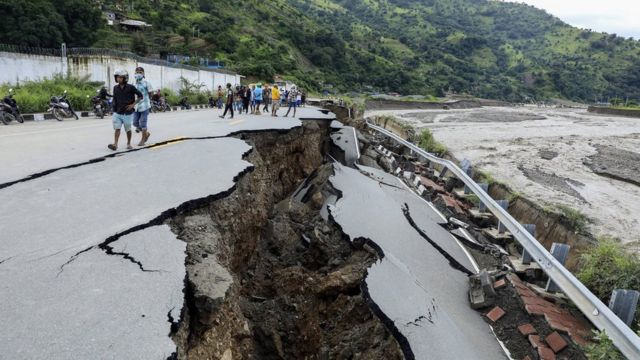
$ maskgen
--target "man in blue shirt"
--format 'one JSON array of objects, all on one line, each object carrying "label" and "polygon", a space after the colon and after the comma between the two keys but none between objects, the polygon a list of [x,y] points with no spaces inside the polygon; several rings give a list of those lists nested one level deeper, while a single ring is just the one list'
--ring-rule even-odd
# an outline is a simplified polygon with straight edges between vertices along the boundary
[{"label": "man in blue shirt", "polygon": [[261,104],[263,100],[263,93],[262,84],[258,83],[254,93],[255,95],[255,103],[256,101],[255,114],[257,115],[261,115],[260,108]]},{"label": "man in blue shirt", "polygon": [[147,125],[148,117],[151,108],[150,95],[152,88],[151,84],[145,79],[144,69],[141,67],[137,67],[135,73],[136,87],[140,93],[142,93],[143,97],[142,101],[137,104],[135,110],[136,110],[133,117],[133,124],[136,129],[136,132],[142,132],[142,136],[138,146],[144,146],[150,135]]}]

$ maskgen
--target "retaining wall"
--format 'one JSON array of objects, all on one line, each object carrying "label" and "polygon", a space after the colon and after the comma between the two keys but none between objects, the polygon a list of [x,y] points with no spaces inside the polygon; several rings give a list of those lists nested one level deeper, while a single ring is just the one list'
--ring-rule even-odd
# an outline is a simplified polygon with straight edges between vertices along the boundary
[{"label": "retaining wall", "polygon": [[168,88],[177,92],[181,87],[181,76],[193,83],[203,85],[202,90],[214,91],[219,86],[225,87],[226,83],[240,84],[240,75],[223,72],[219,71],[153,64],[131,58],[101,55],[69,55],[65,57],[5,52],[0,52],[0,83],[15,84],[26,81],[36,81],[62,74],[67,74],[74,77],[87,77],[92,81],[103,82],[110,90],[114,85],[113,73],[117,69],[126,69],[132,77],[136,67],[141,66],[145,68],[146,77],[155,88]]}]

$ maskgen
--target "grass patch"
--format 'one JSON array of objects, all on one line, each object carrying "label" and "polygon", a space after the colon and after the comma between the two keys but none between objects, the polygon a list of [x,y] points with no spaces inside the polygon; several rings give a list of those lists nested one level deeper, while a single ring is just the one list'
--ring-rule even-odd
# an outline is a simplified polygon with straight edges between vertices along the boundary
[{"label": "grass patch", "polygon": [[[616,289],[621,289],[640,290],[640,259],[637,254],[626,251],[620,243],[610,238],[600,238],[597,246],[589,249],[582,254],[580,260],[580,269],[577,275],[578,279],[595,294],[599,298],[607,304],[610,299],[612,291]],[[640,312],[636,310],[635,327],[636,331],[640,329],[638,322],[640,319]]]},{"label": "grass patch", "polygon": [[486,183],[489,185],[499,183],[492,175],[486,172],[480,170],[474,169],[476,177],[476,182],[480,184],[481,183]]},{"label": "grass patch", "polygon": [[429,129],[423,129],[421,133],[417,137],[416,141],[417,145],[428,152],[433,153],[439,155],[444,155],[447,151],[446,146],[436,141],[432,133]]},{"label": "grass patch", "polygon": [[624,360],[626,359],[615,346],[610,338],[606,334],[603,330],[600,332],[595,332],[596,334],[595,339],[594,337],[595,342],[583,348],[585,354],[588,359],[593,360]]},{"label": "grass patch", "polygon": [[578,234],[587,234],[587,230],[589,219],[583,213],[578,210],[569,207],[564,205],[558,205],[557,208],[566,219],[568,221],[568,225]]},{"label": "grass patch", "polygon": [[45,79],[41,81],[31,81],[25,82],[12,86],[5,84],[0,86],[0,94],[4,97],[10,88],[14,89],[15,95],[14,97],[23,113],[35,113],[44,112],[48,109],[49,101],[52,96],[60,96],[66,89],[68,92],[68,97],[74,110],[79,111],[91,109],[90,97],[94,96],[96,92],[103,84],[102,82],[90,82],[87,77],[82,79],[69,77],[56,76],[51,79]]}]

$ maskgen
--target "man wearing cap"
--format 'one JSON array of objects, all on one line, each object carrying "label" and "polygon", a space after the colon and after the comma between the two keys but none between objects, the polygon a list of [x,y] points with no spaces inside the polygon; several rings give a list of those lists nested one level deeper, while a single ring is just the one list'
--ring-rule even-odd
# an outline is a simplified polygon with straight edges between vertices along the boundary
[{"label": "man wearing cap", "polygon": [[128,71],[119,69],[115,71],[114,76],[116,83],[113,90],[113,120],[112,120],[114,131],[114,143],[108,145],[108,148],[114,151],[117,149],[121,129],[124,125],[127,137],[127,149],[132,149],[131,142],[131,129],[133,113],[136,105],[142,101],[143,97],[142,93],[134,86],[128,83]]}]

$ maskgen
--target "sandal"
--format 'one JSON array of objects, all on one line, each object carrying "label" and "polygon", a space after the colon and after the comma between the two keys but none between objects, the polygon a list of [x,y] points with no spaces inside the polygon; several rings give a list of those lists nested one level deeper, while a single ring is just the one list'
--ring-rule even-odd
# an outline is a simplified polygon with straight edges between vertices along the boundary
[{"label": "sandal", "polygon": [[117,150],[117,146],[113,145],[114,144],[110,144],[107,146],[110,150],[115,151]]}]

